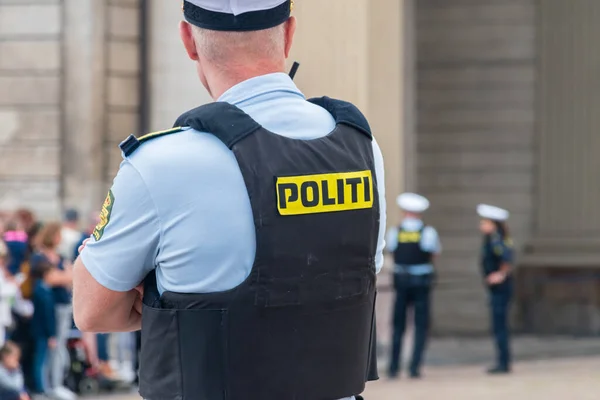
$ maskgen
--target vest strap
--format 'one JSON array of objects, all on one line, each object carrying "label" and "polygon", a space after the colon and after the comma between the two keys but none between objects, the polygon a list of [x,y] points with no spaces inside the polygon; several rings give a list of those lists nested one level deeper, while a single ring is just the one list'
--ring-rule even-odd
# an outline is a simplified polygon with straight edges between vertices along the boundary
[{"label": "vest strap", "polygon": [[215,102],[198,107],[185,113],[177,119],[175,126],[188,126],[198,131],[212,134],[224,143],[228,148],[232,149],[234,145],[261,128],[261,125],[254,121],[250,116],[234,105],[224,102]]},{"label": "vest strap", "polygon": [[[224,143],[230,150],[236,144],[261,128],[260,124],[252,119],[249,115],[234,105],[224,102],[215,102],[198,107],[187,112],[180,116],[175,123],[174,127],[188,126],[198,131],[211,133]],[[343,124],[356,129],[372,140],[372,135],[370,126],[367,120],[357,107],[350,103],[325,97],[309,99],[308,101],[325,109],[333,116],[337,124]]]},{"label": "vest strap", "polygon": [[351,103],[326,97],[319,98],[310,98],[308,101],[325,109],[333,116],[337,124],[343,124],[355,128],[372,140],[372,132],[368,121],[359,109]]}]

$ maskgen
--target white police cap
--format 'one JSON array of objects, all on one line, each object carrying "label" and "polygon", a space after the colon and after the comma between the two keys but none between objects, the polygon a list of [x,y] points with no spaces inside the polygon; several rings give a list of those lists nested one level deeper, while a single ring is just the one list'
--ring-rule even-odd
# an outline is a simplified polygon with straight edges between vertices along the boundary
[{"label": "white police cap", "polygon": [[201,28],[220,31],[253,31],[271,28],[281,24],[289,18],[294,5],[294,0],[184,0],[183,7],[185,19],[190,23]]},{"label": "white police cap", "polygon": [[477,212],[480,217],[483,218],[502,222],[508,220],[510,214],[507,210],[497,207],[489,205],[484,204],[480,204],[477,208]]},{"label": "white police cap", "polygon": [[422,196],[414,193],[404,193],[397,197],[397,205],[405,211],[415,213],[422,213],[428,209],[430,204],[429,200]]}]

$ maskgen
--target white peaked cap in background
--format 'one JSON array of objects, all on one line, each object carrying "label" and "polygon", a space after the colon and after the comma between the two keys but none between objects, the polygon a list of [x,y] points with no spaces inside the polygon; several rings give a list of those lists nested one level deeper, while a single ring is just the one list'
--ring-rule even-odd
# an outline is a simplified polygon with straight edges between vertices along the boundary
[{"label": "white peaked cap in background", "polygon": [[428,209],[430,204],[429,200],[422,196],[414,193],[404,193],[397,197],[397,205],[403,210],[408,212],[417,213],[422,213]]},{"label": "white peaked cap in background", "polygon": [[497,207],[489,205],[484,204],[480,204],[477,208],[478,215],[482,218],[488,219],[496,221],[505,221],[509,219],[510,214],[507,210]]}]

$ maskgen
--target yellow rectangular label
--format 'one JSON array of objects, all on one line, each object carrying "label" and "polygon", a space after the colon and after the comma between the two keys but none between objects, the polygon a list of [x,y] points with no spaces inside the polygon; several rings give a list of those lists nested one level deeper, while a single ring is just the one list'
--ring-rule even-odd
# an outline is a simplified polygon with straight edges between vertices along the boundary
[{"label": "yellow rectangular label", "polygon": [[276,182],[277,206],[280,215],[286,216],[345,211],[372,208],[373,204],[374,188],[371,170],[364,171],[285,177],[277,177]]},{"label": "yellow rectangular label", "polygon": [[421,233],[418,231],[414,232],[410,232],[402,231],[398,233],[398,239],[399,243],[419,243],[421,239]]}]

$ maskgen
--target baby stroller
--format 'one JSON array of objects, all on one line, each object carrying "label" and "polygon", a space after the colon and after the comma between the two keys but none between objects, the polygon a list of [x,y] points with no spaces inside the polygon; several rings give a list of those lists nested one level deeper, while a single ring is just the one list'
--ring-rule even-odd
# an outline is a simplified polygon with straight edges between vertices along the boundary
[{"label": "baby stroller", "polygon": [[67,345],[70,359],[70,364],[65,377],[65,386],[74,392],[80,395],[97,395],[101,392],[111,392],[117,388],[118,382],[105,378],[97,369],[93,368],[89,362],[85,347],[81,338],[81,334],[77,329],[72,329]]}]

